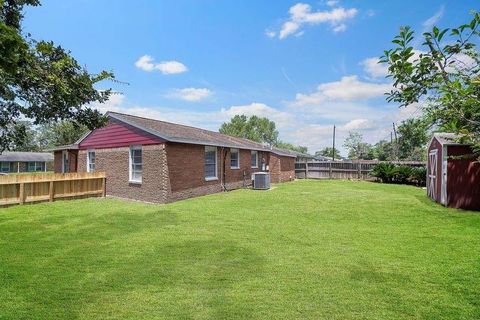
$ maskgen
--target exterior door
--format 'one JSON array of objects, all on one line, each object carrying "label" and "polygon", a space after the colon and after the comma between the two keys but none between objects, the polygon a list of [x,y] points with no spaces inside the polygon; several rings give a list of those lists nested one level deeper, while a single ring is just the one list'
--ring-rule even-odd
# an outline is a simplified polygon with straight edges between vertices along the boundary
[{"label": "exterior door", "polygon": [[438,154],[438,150],[433,150],[429,152],[428,171],[428,178],[427,180],[428,184],[427,188],[428,192],[428,196],[436,201],[437,199],[437,166]]},{"label": "exterior door", "polygon": [[442,147],[442,166],[441,195],[441,202],[443,205],[447,205],[447,189],[446,191],[447,185],[447,146]]}]

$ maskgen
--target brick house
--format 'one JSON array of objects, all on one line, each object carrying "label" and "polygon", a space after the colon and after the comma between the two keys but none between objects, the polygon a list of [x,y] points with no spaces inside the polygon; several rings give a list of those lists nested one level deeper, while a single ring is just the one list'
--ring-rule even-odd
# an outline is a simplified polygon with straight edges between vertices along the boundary
[{"label": "brick house", "polygon": [[294,166],[296,154],[287,150],[269,147],[250,140],[224,135],[217,132],[135,116],[108,111],[108,125],[88,133],[73,145],[60,147],[54,150],[55,172],[76,172],[101,171],[106,172],[106,195],[157,203],[166,203],[178,200],[248,186],[251,182],[251,173],[258,171],[270,171],[272,183],[283,182],[293,180],[295,176]]}]

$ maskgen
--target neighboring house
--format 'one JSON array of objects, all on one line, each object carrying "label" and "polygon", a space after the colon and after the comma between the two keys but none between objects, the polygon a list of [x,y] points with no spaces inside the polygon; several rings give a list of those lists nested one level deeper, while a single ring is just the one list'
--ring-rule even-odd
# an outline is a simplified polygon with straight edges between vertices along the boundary
[{"label": "neighboring house", "polygon": [[245,139],[224,135],[219,133],[193,127],[108,111],[108,124],[87,134],[73,145],[55,148],[55,172],[78,172],[101,171],[106,172],[106,189],[107,195],[158,203],[164,203],[187,198],[241,187],[251,183],[251,173],[262,170],[271,172],[271,182],[281,182],[293,180],[295,176],[295,153],[283,149],[273,148]]},{"label": "neighboring house", "polygon": [[37,152],[10,152],[6,151],[0,154],[0,172],[5,173],[33,172],[38,172],[53,171],[53,162],[54,158],[51,153]]},{"label": "neighboring house", "polygon": [[480,210],[480,163],[467,155],[472,155],[472,151],[469,145],[462,144],[458,142],[459,136],[447,133],[436,133],[431,140],[428,149],[427,178],[427,188],[428,196],[437,202],[449,207],[467,209]]}]

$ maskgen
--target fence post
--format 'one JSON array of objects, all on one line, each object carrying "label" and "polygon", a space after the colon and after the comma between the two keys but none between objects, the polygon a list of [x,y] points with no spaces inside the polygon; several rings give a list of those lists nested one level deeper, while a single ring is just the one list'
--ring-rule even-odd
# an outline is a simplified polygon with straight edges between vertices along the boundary
[{"label": "fence post", "polygon": [[332,163],[333,162],[329,161],[329,179],[332,179]]},{"label": "fence post", "polygon": [[102,180],[102,197],[106,197],[106,177],[103,177]]},{"label": "fence post", "polygon": [[305,162],[305,179],[308,179],[308,164],[309,164],[307,159]]},{"label": "fence post", "polygon": [[19,188],[19,204],[24,204],[25,200],[25,185],[24,183],[20,183]]},{"label": "fence post", "polygon": [[54,198],[54,181],[52,181],[54,180],[50,181],[49,186],[49,202],[53,202]]},{"label": "fence post", "polygon": [[362,177],[361,175],[361,171],[362,165],[359,161],[357,164],[358,168],[357,167],[358,171],[358,178],[360,181]]}]

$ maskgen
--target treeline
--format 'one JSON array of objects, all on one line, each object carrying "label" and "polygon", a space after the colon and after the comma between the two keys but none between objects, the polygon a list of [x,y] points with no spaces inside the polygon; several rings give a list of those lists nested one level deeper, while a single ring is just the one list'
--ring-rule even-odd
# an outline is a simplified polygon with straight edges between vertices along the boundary
[{"label": "treeline", "polygon": [[73,144],[88,131],[87,127],[68,120],[63,120],[65,121],[53,122],[41,125],[34,125],[28,121],[19,121],[15,124],[17,133],[16,138],[12,140],[8,146],[8,149],[12,151],[42,151],[57,146]]}]

